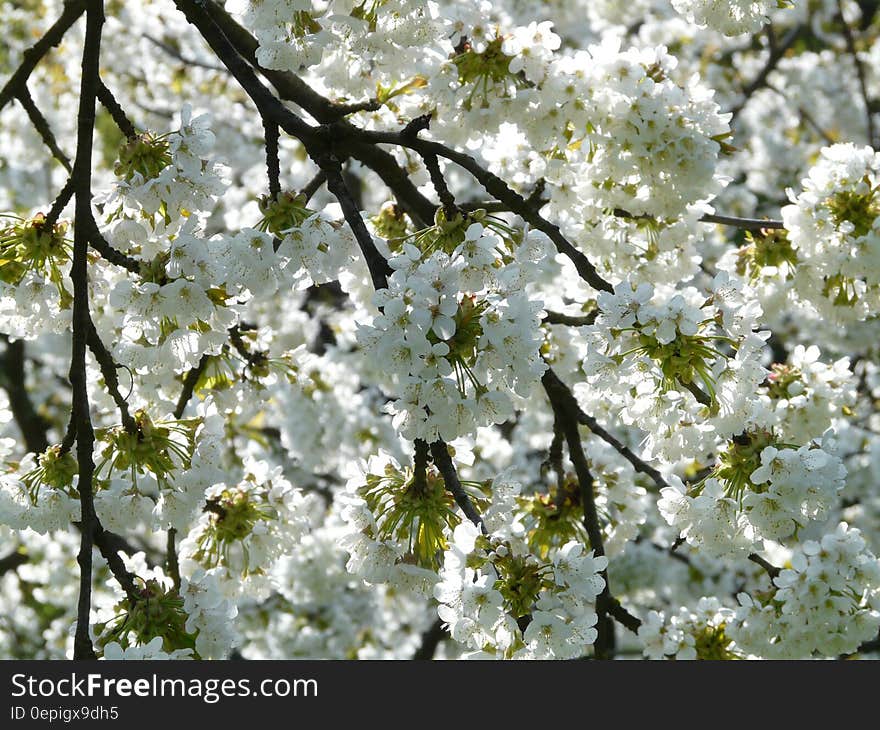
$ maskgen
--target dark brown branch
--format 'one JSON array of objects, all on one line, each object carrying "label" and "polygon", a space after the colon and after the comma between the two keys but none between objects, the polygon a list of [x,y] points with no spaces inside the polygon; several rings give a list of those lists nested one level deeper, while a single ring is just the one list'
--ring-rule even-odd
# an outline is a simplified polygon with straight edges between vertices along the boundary
[{"label": "dark brown branch", "polygon": [[456,503],[468,519],[479,528],[484,535],[488,532],[482,518],[474,506],[461,483],[445,442],[440,439],[430,445],[433,461],[444,480],[445,487],[453,496]]},{"label": "dark brown branch", "polygon": [[169,528],[166,541],[166,568],[168,575],[172,578],[174,587],[179,593],[181,586],[181,579],[177,552],[176,551],[176,538],[177,530],[174,528]]},{"label": "dark brown branch", "polygon": [[80,568],[80,582],[73,659],[96,659],[89,631],[89,620],[91,604],[92,548],[100,527],[95,510],[92,490],[95,465],[93,460],[94,434],[90,416],[86,361],[87,342],[90,328],[88,258],[89,233],[84,222],[91,217],[91,165],[99,68],[101,35],[104,19],[102,3],[98,0],[90,0],[87,4],[86,31],[83,52],[79,107],[77,119],[77,144],[72,176],[74,183],[75,209],[73,255],[70,276],[73,286],[72,347],[69,377],[72,388],[72,421],[76,430],[76,454],[78,465],[78,489],[80,497],[82,536],[77,560]]},{"label": "dark brown branch", "polygon": [[35,129],[38,133],[46,146],[51,152],[53,157],[70,173],[72,168],[70,159],[60,148],[48,122],[33,100],[25,83],[15,96],[22,105]]},{"label": "dark brown branch", "polygon": [[13,418],[22,434],[25,446],[29,452],[41,453],[47,449],[49,445],[47,433],[49,425],[36,410],[29,396],[25,382],[25,344],[23,340],[7,340],[6,349],[2,359],[2,371],[0,371],[0,384],[7,393]]},{"label": "dark brown branch", "polygon": [[609,614],[619,623],[633,633],[637,633],[641,624],[641,620],[629,613],[620,603],[616,598],[611,597],[607,603],[607,609]]},{"label": "dark brown branch", "polygon": [[326,181],[326,175],[323,170],[319,170],[311,180],[302,189],[299,194],[305,197],[305,203],[308,203],[318,190],[323,186]]},{"label": "dark brown branch", "polygon": [[125,568],[124,561],[120,558],[118,552],[122,551],[129,555],[134,555],[138,550],[120,536],[104,529],[98,521],[95,526],[94,536],[94,543],[107,563],[112,574],[130,599],[137,600],[138,594],[134,581],[134,575]]},{"label": "dark brown branch", "polygon": [[344,181],[339,163],[333,155],[321,155],[314,160],[326,174],[328,190],[336,197],[342,209],[343,214],[357,241],[368,268],[373,286],[377,290],[387,288],[387,280],[392,271],[387,261],[378,250]]},{"label": "dark brown branch", "polygon": [[427,488],[427,466],[429,458],[429,445],[422,439],[415,439],[414,444],[413,473],[413,484],[418,492],[425,492]]},{"label": "dark brown branch", "polygon": [[439,161],[436,155],[429,154],[423,156],[423,160],[429,173],[431,181],[441,203],[447,220],[451,220],[458,214],[459,210],[454,198],[447,185],[439,166]]},{"label": "dark brown branch", "polygon": [[373,171],[391,191],[402,208],[420,228],[433,224],[436,205],[422,194],[414,184],[405,171],[391,154],[382,149],[370,144],[365,144],[346,138],[339,141],[340,149]]},{"label": "dark brown branch", "polygon": [[58,45],[67,31],[77,20],[86,8],[86,0],[69,0],[64,4],[64,8],[58,19],[37,42],[23,53],[22,61],[0,92],[0,111],[9,103],[26,83],[34,69],[51,48]]},{"label": "dark brown branch", "polygon": [[127,116],[108,87],[99,78],[99,84],[97,94],[98,99],[105,108],[110,114],[120,131],[129,139],[131,139],[137,136],[137,130]]},{"label": "dark brown branch", "polygon": [[694,383],[690,382],[691,383],[680,383],[684,388],[693,395],[696,401],[707,408],[712,408],[712,399]]},{"label": "dark brown branch", "polygon": [[[481,209],[489,213],[511,212],[506,206],[497,201],[489,200],[483,201],[473,201],[464,203],[459,206],[462,211],[471,212]],[[546,180],[543,178],[537,180],[534,188],[525,200],[528,205],[534,209],[538,210],[550,201],[543,195],[546,188]]]},{"label": "dark brown branch", "polygon": [[[605,556],[602,533],[595,501],[594,480],[581,443],[578,416],[579,408],[569,388],[548,368],[542,377],[542,382],[554,414],[564,435],[568,448],[570,459],[574,467],[579,486],[583,513],[583,522],[591,548],[596,556]],[[596,608],[598,616],[597,628],[598,634],[594,647],[596,659],[613,658],[615,643],[614,628],[610,617],[613,601],[606,569],[600,573],[604,581],[603,592],[597,597]]]},{"label": "dark brown branch", "polygon": [[553,325],[584,326],[593,325],[599,312],[599,309],[595,309],[585,315],[579,316],[569,315],[548,310],[541,323]]},{"label": "dark brown branch", "polygon": [[279,129],[277,124],[267,122],[264,118],[264,135],[268,183],[270,199],[276,200],[281,191],[280,180],[279,137]]},{"label": "dark brown branch", "polygon": [[[256,39],[215,2],[207,2],[208,11],[236,51],[266,78],[276,90],[280,98],[298,104],[320,123],[331,123],[340,119],[339,108],[312,89],[293,73],[271,70],[260,67],[256,59],[258,44]],[[336,142],[342,152],[359,161],[377,174],[393,193],[403,208],[418,225],[425,226],[433,222],[435,206],[417,188],[391,154],[371,144],[366,144],[354,139],[352,135],[343,135]],[[343,119],[337,125],[347,125]]]},{"label": "dark brown branch", "polygon": [[509,210],[519,216],[532,227],[544,232],[554,243],[558,251],[570,259],[581,277],[596,290],[605,291],[613,291],[611,284],[601,277],[587,257],[564,236],[558,226],[548,221],[529,205],[525,198],[511,188],[500,178],[484,168],[471,156],[455,150],[437,142],[420,139],[411,132],[382,132],[361,130],[356,133],[360,139],[367,142],[396,145],[412,149],[421,155],[432,154],[450,160],[470,173],[484,188],[489,194],[508,206]]},{"label": "dark brown branch", "polygon": [[343,117],[355,113],[363,111],[376,111],[382,107],[382,103],[375,99],[362,100],[364,101],[343,104],[337,103],[334,104],[334,110],[338,117]]},{"label": "dark brown branch", "polygon": [[770,577],[771,579],[775,579],[780,574],[781,569],[773,565],[756,553],[748,554],[748,559],[763,568]]},{"label": "dark brown branch", "polygon": [[81,222],[84,228],[91,247],[101,254],[102,258],[131,272],[140,275],[141,271],[141,262],[117,250],[102,235],[89,207],[85,220]]},{"label": "dark brown branch", "polygon": [[95,358],[98,363],[104,379],[107,390],[111,396],[119,411],[123,427],[128,433],[135,434],[138,430],[137,426],[129,411],[126,399],[120,394],[117,372],[118,366],[102,341],[90,317],[88,322],[87,343]]},{"label": "dark brown branch", "polygon": [[48,213],[44,224],[47,229],[51,230],[58,221],[61,213],[73,196],[74,188],[72,176],[67,181],[53,203]]},{"label": "dark brown branch", "polygon": [[197,365],[190,369],[185,376],[183,383],[183,387],[174,410],[174,417],[179,420],[183,417],[186,407],[194,392],[197,383],[209,361],[209,355],[203,354]]},{"label": "dark brown branch", "polygon": [[[704,214],[699,220],[706,223],[712,223],[734,227],[747,230],[774,229],[784,229],[784,223],[780,220],[748,218],[737,217],[724,215],[710,214]],[[639,215],[635,215],[621,208],[615,208],[613,214],[617,217],[635,220],[652,220],[652,217],[646,214]]]},{"label": "dark brown branch", "polygon": [[[201,0],[175,0],[175,4],[185,16],[188,22],[194,25],[216,55],[224,64],[243,90],[254,103],[265,121],[275,124],[308,146],[308,142],[315,142],[319,129],[309,125],[282,104],[259,80],[255,73],[242,56],[238,53],[214,19],[206,10],[209,5]],[[210,4],[212,9],[217,6]]]},{"label": "dark brown branch", "polygon": [[578,416],[579,422],[586,426],[595,434],[613,448],[630,463],[635,470],[650,477],[659,490],[669,486],[659,471],[652,467],[639,457],[628,447],[601,426],[595,418],[585,413],[578,407]]},{"label": "dark brown branch", "polygon": [[0,576],[4,575],[5,573],[17,570],[18,567],[28,562],[28,558],[27,555],[19,550],[15,550],[2,558],[0,558]]},{"label": "dark brown branch", "polygon": [[447,635],[443,627],[443,622],[438,618],[432,624],[422,635],[421,643],[411,659],[416,660],[429,660],[433,659],[438,645]]},{"label": "dark brown branch", "polygon": [[564,435],[559,418],[554,413],[553,436],[548,451],[547,463],[553,468],[557,478],[557,504],[562,505],[568,495],[566,489],[565,470],[563,464],[563,453]]},{"label": "dark brown branch", "polygon": [[705,214],[700,219],[701,222],[714,223],[750,230],[771,229],[784,229],[784,224],[781,220],[742,218],[722,215],[710,214]]}]

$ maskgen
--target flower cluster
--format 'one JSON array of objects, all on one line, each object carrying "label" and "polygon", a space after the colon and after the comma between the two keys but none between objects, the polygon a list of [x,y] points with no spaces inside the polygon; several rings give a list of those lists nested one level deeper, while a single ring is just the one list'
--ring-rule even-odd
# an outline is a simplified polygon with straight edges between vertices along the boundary
[{"label": "flower cluster", "polygon": [[285,260],[284,267],[290,270],[295,288],[300,289],[338,279],[340,271],[350,267],[355,255],[356,246],[350,230],[339,222],[333,221],[306,206],[303,196],[280,192],[273,201],[267,197],[262,199],[260,205],[264,217],[258,227],[281,239],[277,252],[280,259]]},{"label": "flower cluster", "polygon": [[798,297],[815,307],[821,315],[839,322],[861,320],[880,312],[880,181],[880,154],[869,147],[845,143],[823,148],[819,159],[801,182],[802,192],[789,191],[791,204],[783,207],[781,213],[797,262],[795,288]]},{"label": "flower cluster", "polygon": [[[369,459],[363,474],[349,480],[342,515],[350,530],[340,543],[349,554],[347,567],[350,572],[369,582],[413,587],[422,590],[429,589],[436,579],[436,572],[452,531],[460,523],[461,518],[443,478],[434,467],[424,467],[424,471],[402,467],[389,453],[381,452]],[[462,484],[479,505],[484,501],[486,484],[466,482]]]},{"label": "flower cluster", "polygon": [[72,296],[66,270],[71,254],[71,243],[65,236],[68,226],[66,222],[49,223],[43,213],[37,213],[29,218],[11,217],[9,224],[0,229],[0,313],[3,317],[5,331],[12,336],[28,338],[37,330],[40,323],[54,320],[64,326],[69,321],[66,315],[72,304]]},{"label": "flower cluster", "polygon": [[451,441],[486,424],[502,423],[512,417],[517,399],[527,396],[546,368],[539,355],[541,302],[532,300],[523,288],[527,276],[548,254],[548,241],[544,235],[530,230],[522,240],[512,239],[510,230],[484,217],[461,216],[447,220],[440,210],[436,225],[398,241],[399,251],[389,262],[394,271],[388,282],[388,288],[377,291],[374,300],[381,313],[357,332],[366,357],[382,365],[400,395],[391,405],[395,425],[404,438]]},{"label": "flower cluster", "polygon": [[757,32],[768,20],[768,14],[773,7],[784,7],[789,4],[784,0],[672,0],[673,7],[690,21],[700,26],[705,26],[729,36]]},{"label": "flower cluster", "polygon": [[770,399],[773,412],[772,424],[775,432],[790,442],[803,443],[837,424],[842,418],[851,414],[857,398],[856,388],[848,357],[840,358],[829,365],[820,360],[821,350],[815,345],[806,346],[798,344],[794,348],[785,364],[776,363],[771,366],[766,385],[766,394]]},{"label": "flower cluster", "polygon": [[721,114],[711,92],[696,82],[685,89],[669,79],[677,62],[664,47],[621,51],[617,40],[590,49],[587,101],[580,113],[587,128],[574,124],[569,145],[577,144],[585,154],[581,180],[576,189],[581,201],[592,201],[595,211],[621,209],[633,215],[673,218],[684,212],[690,204],[709,199],[720,191],[722,180],[714,174],[718,155],[727,149],[723,140],[730,134],[729,115]]},{"label": "flower cluster", "polygon": [[668,616],[656,611],[651,611],[638,629],[638,636],[643,645],[643,654],[650,659],[673,658],[679,660],[720,660],[740,658],[735,644],[725,631],[734,618],[734,610],[722,606],[717,598],[700,598],[695,608],[681,607],[678,612]]},{"label": "flower cluster", "polygon": [[433,594],[440,603],[438,612],[453,638],[476,651],[475,656],[502,658],[573,658],[584,654],[597,637],[595,603],[605,584],[600,572],[607,566],[607,559],[585,551],[582,542],[570,541],[554,552],[552,562],[541,560],[529,552],[525,543],[512,535],[506,538],[494,533],[484,536],[473,523],[462,523],[456,529]]},{"label": "flower cluster", "polygon": [[101,201],[116,210],[113,216],[120,216],[132,209],[137,211],[153,225],[175,226],[192,211],[209,208],[211,201],[226,190],[222,168],[208,157],[215,141],[208,114],[193,118],[191,109],[188,104],[181,112],[181,128],[166,135],[158,136],[148,131],[126,141],[121,148],[115,171],[119,179],[113,192]]},{"label": "flower cluster", "polygon": [[244,478],[235,485],[218,484],[206,489],[203,513],[180,545],[180,564],[183,575],[193,575],[200,567],[210,571],[217,580],[228,582],[234,591],[245,591],[253,596],[266,589],[265,580],[276,560],[296,543],[307,529],[304,511],[306,498],[282,476],[281,467],[270,468],[266,463],[257,461],[246,464]]},{"label": "flower cluster", "polygon": [[862,643],[876,637],[880,623],[880,562],[867,548],[859,530],[841,523],[834,532],[825,534],[819,541],[807,540],[792,554],[790,564],[773,581],[775,590],[763,595],[740,594],[735,624],[730,633],[742,650],[750,654],[773,659],[802,659],[820,656],[833,657],[855,652]]},{"label": "flower cluster", "polygon": [[716,436],[732,435],[737,426],[756,419],[754,393],[767,374],[760,361],[766,335],[755,331],[761,308],[747,296],[740,281],[719,274],[708,297],[693,287],[678,289],[641,283],[637,286],[627,281],[617,285],[613,293],[601,292],[597,298],[599,313],[594,324],[582,329],[589,346],[582,367],[589,385],[607,398],[613,393],[614,407],[625,420],[650,434],[646,442],[651,453],[673,459],[686,450],[692,454],[711,451]]},{"label": "flower cluster", "polygon": [[827,518],[838,494],[843,489],[846,470],[839,457],[812,443],[797,448],[776,441],[772,432],[759,430],[741,433],[729,442],[709,476],[687,489],[679,482],[663,490],[658,508],[669,524],[675,527],[688,542],[713,555],[722,555],[753,549],[763,539],[781,541],[793,536],[799,528]]}]

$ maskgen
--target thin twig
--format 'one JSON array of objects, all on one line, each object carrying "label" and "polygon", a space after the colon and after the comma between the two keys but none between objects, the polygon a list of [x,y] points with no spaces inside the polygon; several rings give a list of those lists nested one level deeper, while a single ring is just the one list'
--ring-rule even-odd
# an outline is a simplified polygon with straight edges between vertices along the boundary
[{"label": "thin twig", "polygon": [[414,660],[432,660],[439,644],[447,635],[442,621],[438,617],[432,624],[422,635],[421,641],[419,646],[412,658]]},{"label": "thin twig", "polygon": [[121,252],[112,246],[103,236],[89,208],[82,222],[91,247],[101,254],[102,258],[114,264],[122,267],[135,274],[141,275],[141,262]]},{"label": "thin twig", "polygon": [[339,162],[331,155],[319,157],[315,160],[326,174],[328,190],[336,197],[342,209],[343,214],[357,241],[368,268],[373,285],[376,290],[387,288],[387,281],[392,271],[387,261],[378,250],[343,179]]},{"label": "thin twig", "polygon": [[97,95],[100,102],[110,114],[120,131],[129,139],[131,139],[137,136],[137,130],[115,98],[109,88],[99,78],[99,83]]},{"label": "thin twig", "polygon": [[439,161],[436,155],[432,154],[424,154],[423,160],[428,171],[434,188],[437,194],[442,206],[447,220],[451,220],[458,214],[459,210],[454,198],[447,185],[439,165]]},{"label": "thin twig", "polygon": [[[565,437],[569,453],[578,481],[583,512],[583,522],[591,548],[596,556],[605,556],[604,543],[595,500],[594,479],[583,451],[579,428],[577,403],[568,387],[548,368],[542,377],[542,383],[553,411]],[[600,572],[604,582],[602,593],[597,597],[596,608],[598,616],[597,628],[598,634],[594,647],[596,657],[602,659],[613,658],[615,646],[614,628],[611,621],[613,602],[606,569]]]},{"label": "thin twig", "polygon": [[221,73],[227,71],[224,67],[211,64],[184,55],[171,45],[160,40],[146,33],[141,36],[152,43],[164,52],[188,67],[196,67]]},{"label": "thin twig", "polygon": [[20,550],[15,550],[2,558],[0,558],[0,576],[4,575],[5,573],[14,571],[20,566],[28,562],[28,558],[26,554]]},{"label": "thin twig", "polygon": [[47,120],[36,105],[25,83],[15,96],[22,105],[35,129],[53,156],[69,173],[72,169],[71,162],[69,158],[60,148]]},{"label": "thin twig", "polygon": [[542,319],[542,323],[552,325],[585,326],[594,324],[600,310],[594,308],[592,311],[584,315],[579,316],[566,314],[548,310],[546,314]]},{"label": "thin twig", "polygon": [[308,203],[315,194],[326,181],[326,175],[323,170],[319,170],[307,184],[300,190],[299,194],[305,198],[305,203]]},{"label": "thin twig", "polygon": [[126,399],[120,394],[117,372],[118,366],[102,341],[90,317],[88,322],[87,343],[100,367],[107,389],[118,409],[123,427],[129,434],[136,434],[139,430],[129,411]]},{"label": "thin twig", "polygon": [[186,407],[194,392],[197,383],[209,361],[210,356],[204,353],[195,367],[190,369],[184,378],[183,387],[175,407],[173,414],[176,419],[181,419],[185,411]]},{"label": "thin twig", "polygon": [[584,424],[596,435],[611,446],[632,465],[635,470],[650,477],[659,490],[670,487],[659,471],[637,456],[634,452],[601,426],[595,418],[578,409],[578,415],[580,423]]},{"label": "thin twig", "polygon": [[[730,111],[731,115],[730,123],[731,125],[755,93],[764,86],[769,75],[775,68],[800,35],[804,28],[803,24],[799,24],[790,29],[780,42],[770,49],[767,60],[759,73],[742,91],[743,99]],[[773,32],[768,24],[768,37]]]},{"label": "thin twig", "polygon": [[482,518],[474,506],[464,489],[457,474],[454,464],[449,454],[447,444],[440,438],[430,445],[433,461],[443,478],[446,489],[452,494],[455,501],[467,518],[486,535],[487,529]]},{"label": "thin twig", "polygon": [[749,230],[772,229],[784,229],[784,223],[780,220],[763,219],[743,218],[723,215],[711,214],[705,214],[700,218],[700,222],[713,223]]},{"label": "thin twig", "polygon": [[279,129],[277,124],[271,123],[264,119],[264,135],[267,173],[270,199],[275,200],[281,191],[280,180],[279,139]]},{"label": "thin twig", "polygon": [[73,196],[74,188],[72,177],[69,177],[64,186],[53,203],[46,217],[44,225],[47,229],[51,230],[56,224],[61,213]]},{"label": "thin twig", "polygon": [[781,569],[773,565],[756,553],[752,553],[748,555],[748,559],[762,567],[772,580],[780,575]]}]

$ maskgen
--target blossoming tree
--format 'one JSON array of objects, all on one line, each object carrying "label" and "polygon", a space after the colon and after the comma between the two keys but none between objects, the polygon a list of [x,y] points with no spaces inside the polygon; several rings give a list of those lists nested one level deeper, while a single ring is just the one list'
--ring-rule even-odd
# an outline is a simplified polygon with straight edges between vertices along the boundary
[{"label": "blossoming tree", "polygon": [[637,0],[627,3],[580,0],[258,0],[222,3],[208,0],[0,2],[5,43],[0,56],[0,331],[4,342],[0,372],[0,656],[34,658],[616,658],[805,658],[871,655],[880,631],[880,371],[877,360],[880,325],[880,9],[876,2],[841,0]]}]

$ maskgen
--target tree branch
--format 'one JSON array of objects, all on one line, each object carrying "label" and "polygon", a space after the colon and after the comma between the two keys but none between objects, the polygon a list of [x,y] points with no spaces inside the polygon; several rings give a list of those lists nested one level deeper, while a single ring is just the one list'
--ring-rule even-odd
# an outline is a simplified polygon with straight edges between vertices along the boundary
[{"label": "tree branch", "polygon": [[546,220],[528,204],[525,198],[511,188],[500,178],[484,168],[471,156],[452,149],[440,143],[421,139],[405,130],[398,132],[382,132],[366,130],[359,130],[356,135],[363,141],[381,144],[392,144],[412,149],[421,155],[432,154],[452,161],[470,173],[486,190],[493,197],[508,206],[509,210],[519,216],[532,227],[544,232],[554,243],[558,251],[571,260],[580,276],[596,290],[613,292],[612,285],[600,276],[594,266],[584,254],[565,238],[558,226]]},{"label": "tree branch", "polygon": [[[730,124],[732,125],[736,118],[751,98],[753,94],[764,86],[769,75],[776,67],[785,54],[793,45],[805,27],[800,24],[789,30],[780,43],[770,48],[767,60],[759,73],[742,91],[743,99],[730,111],[731,115]],[[768,37],[772,37],[772,27],[768,24],[767,29]]]},{"label": "tree branch", "polygon": [[90,207],[82,224],[91,246],[107,261],[124,268],[135,274],[140,275],[141,271],[141,262],[117,250],[105,239],[99,228]]},{"label": "tree branch", "polygon": [[173,415],[178,420],[182,418],[187,405],[193,394],[197,383],[209,361],[209,355],[203,354],[197,365],[190,369],[185,376],[183,383],[183,387],[175,407]]},{"label": "tree branch", "polygon": [[0,558],[0,576],[4,575],[5,573],[15,571],[20,566],[28,562],[28,558],[27,555],[19,550],[15,550],[2,558]]},{"label": "tree branch", "polygon": [[[341,119],[340,108],[313,90],[294,73],[263,69],[255,59],[259,42],[241,26],[216,2],[206,2],[207,10],[237,52],[265,77],[276,90],[280,98],[297,104],[318,121],[325,124],[335,122],[342,129],[347,129],[348,122]],[[391,154],[371,144],[365,144],[353,138],[352,134],[343,134],[340,139],[335,140],[340,151],[362,163],[378,175],[395,196],[402,207],[419,226],[427,226],[433,222],[435,205],[421,193]]]},{"label": "tree branch", "polygon": [[387,280],[392,271],[387,261],[379,252],[343,179],[339,162],[333,155],[320,155],[313,159],[325,173],[328,190],[336,197],[340,204],[343,214],[357,241],[368,268],[373,285],[376,290],[387,288]]},{"label": "tree branch", "polygon": [[598,316],[599,310],[595,309],[590,312],[581,316],[577,316],[569,315],[548,310],[541,322],[545,324],[556,325],[581,326],[585,326],[593,324]]},{"label": "tree branch", "polygon": [[432,624],[422,635],[421,643],[411,659],[416,660],[430,660],[434,658],[438,644],[446,637],[446,633],[443,627],[443,622],[438,618]]},{"label": "tree branch", "polygon": [[70,159],[60,148],[48,122],[34,102],[25,83],[15,96],[24,108],[32,124],[53,156],[67,171],[71,172],[72,168]]},{"label": "tree branch", "polygon": [[49,425],[35,409],[27,390],[25,380],[25,344],[23,340],[8,340],[2,360],[2,372],[0,372],[0,384],[6,392],[9,399],[12,415],[22,435],[26,449],[30,452],[39,454],[45,451],[49,445],[47,433]]},{"label": "tree branch", "polygon": [[279,141],[279,129],[277,124],[271,123],[263,119],[264,127],[264,135],[268,184],[270,198],[275,199],[281,193],[280,178]]},{"label": "tree branch", "polygon": [[445,487],[450,491],[457,504],[468,519],[479,528],[483,534],[487,534],[487,529],[482,518],[474,506],[461,484],[446,444],[441,438],[430,445],[433,461],[444,480]]},{"label": "tree branch", "polygon": [[103,343],[90,317],[88,322],[87,343],[95,358],[98,363],[104,379],[106,387],[119,411],[123,428],[132,435],[138,432],[137,426],[128,409],[126,399],[122,397],[116,372],[119,366],[115,362],[112,356]]},{"label": "tree branch", "polygon": [[[594,479],[583,451],[580,435],[578,419],[578,407],[571,392],[549,367],[542,377],[542,382],[555,416],[564,435],[579,484],[581,501],[583,510],[583,524],[588,536],[590,546],[596,556],[605,556],[604,542],[595,501]],[[615,641],[613,624],[609,618],[613,604],[607,570],[601,572],[604,582],[603,592],[597,597],[596,608],[598,616],[597,628],[598,634],[594,648],[596,658],[605,659],[614,657]]]},{"label": "tree branch", "polygon": [[108,87],[99,79],[97,94],[98,99],[105,108],[110,114],[120,131],[129,139],[136,137],[137,133],[136,129],[119,104]]},{"label": "tree branch", "polygon": [[781,569],[773,565],[756,553],[752,553],[747,556],[749,560],[759,565],[770,576],[771,580],[776,578],[780,574]]},{"label": "tree branch", "polygon": [[86,351],[90,325],[88,261],[88,231],[84,222],[91,217],[91,164],[99,67],[101,35],[104,19],[102,1],[90,0],[87,4],[87,19],[82,61],[82,72],[77,127],[77,148],[72,177],[74,184],[75,206],[73,257],[70,274],[73,285],[72,348],[69,378],[72,386],[72,422],[75,426],[82,533],[78,561],[80,569],[80,584],[73,659],[95,659],[96,655],[90,638],[89,621],[91,603],[92,549],[96,535],[100,528],[94,506],[92,481],[95,467],[93,459],[94,433],[90,417],[86,362]]}]

